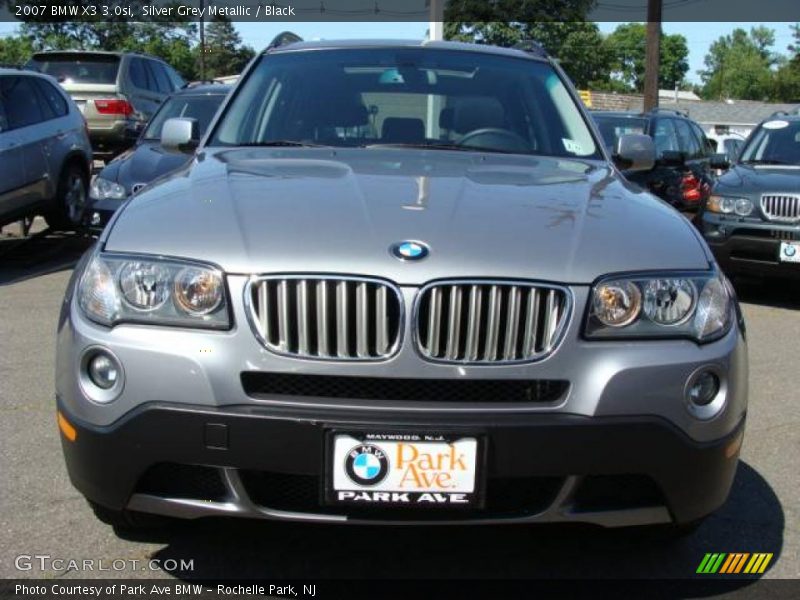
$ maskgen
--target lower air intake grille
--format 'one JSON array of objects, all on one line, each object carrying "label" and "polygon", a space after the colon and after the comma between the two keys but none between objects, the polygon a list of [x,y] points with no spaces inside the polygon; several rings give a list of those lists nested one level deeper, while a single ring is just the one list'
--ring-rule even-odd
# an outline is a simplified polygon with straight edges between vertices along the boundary
[{"label": "lower air intake grille", "polygon": [[251,396],[283,396],[313,398],[331,398],[357,400],[423,402],[500,403],[549,403],[557,401],[568,391],[569,383],[564,380],[495,380],[473,379],[405,379],[285,374],[281,373],[243,372],[241,378],[245,393]]},{"label": "lower air intake grille", "polygon": [[261,340],[268,349],[279,354],[308,358],[344,360],[380,360],[390,356],[397,350],[402,327],[402,305],[400,293],[395,287],[379,280],[356,278],[322,278],[310,276],[280,276],[263,278],[252,282],[249,292],[251,305],[250,318]]},{"label": "lower air intake grille", "polygon": [[445,362],[486,363],[521,362],[542,359],[552,351],[566,326],[570,297],[566,289],[518,283],[507,283],[472,281],[453,281],[429,286],[421,292],[417,312],[417,342],[420,352],[428,359]]}]

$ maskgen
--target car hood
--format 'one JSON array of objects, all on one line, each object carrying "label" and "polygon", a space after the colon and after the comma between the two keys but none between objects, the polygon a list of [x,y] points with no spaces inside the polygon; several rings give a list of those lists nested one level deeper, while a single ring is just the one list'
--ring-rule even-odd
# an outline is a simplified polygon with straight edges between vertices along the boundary
[{"label": "car hood", "polygon": [[158,142],[144,141],[109,163],[103,171],[100,176],[125,186],[126,192],[130,194],[134,185],[150,183],[157,178],[184,165],[192,159],[185,154],[167,152]]},{"label": "car hood", "polygon": [[[710,254],[686,219],[658,199],[629,185],[602,162],[462,152],[385,149],[326,150],[322,149],[241,149],[201,152],[188,167],[132,199],[103,240],[108,251],[141,252],[209,261],[232,273],[299,272],[336,273],[381,276],[406,285],[447,277],[525,278],[571,283],[588,283],[609,272],[666,269],[708,269]],[[420,240],[431,248],[427,259],[403,263],[390,254],[390,245],[403,240]]]},{"label": "car hood", "polygon": [[800,167],[785,166],[787,167],[759,166],[737,164],[720,177],[714,187],[714,193],[752,196],[759,196],[763,193],[777,193],[796,192],[800,187]]}]

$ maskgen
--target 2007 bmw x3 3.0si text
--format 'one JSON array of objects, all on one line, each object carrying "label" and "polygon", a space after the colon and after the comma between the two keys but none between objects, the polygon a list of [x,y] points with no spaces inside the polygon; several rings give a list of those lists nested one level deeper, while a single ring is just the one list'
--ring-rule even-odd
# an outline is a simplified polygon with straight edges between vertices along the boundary
[{"label": "2007 bmw x3 3.0si text", "polygon": [[586,522],[609,526],[695,523],[725,503],[735,473],[747,409],[747,360],[743,326],[733,291],[702,240],[683,215],[622,179],[617,169],[651,168],[654,154],[650,137],[622,136],[612,162],[564,74],[544,53],[440,42],[296,42],[272,46],[250,64],[197,148],[192,148],[192,121],[168,120],[161,134],[164,147],[196,152],[188,166],[127,202],[78,266],[66,294],[59,324],[56,391],[63,447],[71,480],[105,521],[133,527],[147,513],[186,518],[219,515],[330,522],[393,523]]}]

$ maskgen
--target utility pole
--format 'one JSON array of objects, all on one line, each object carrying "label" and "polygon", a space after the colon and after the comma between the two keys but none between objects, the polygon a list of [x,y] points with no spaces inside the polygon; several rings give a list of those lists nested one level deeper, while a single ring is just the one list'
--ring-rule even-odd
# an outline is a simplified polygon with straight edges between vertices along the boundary
[{"label": "utility pole", "polygon": [[206,51],[205,38],[204,15],[204,0],[200,0],[200,19],[199,24],[200,46],[200,81],[206,81]]},{"label": "utility pole", "polygon": [[648,111],[658,107],[659,99],[659,82],[660,48],[662,9],[662,0],[648,0],[646,36],[646,53],[644,99],[644,110]]}]

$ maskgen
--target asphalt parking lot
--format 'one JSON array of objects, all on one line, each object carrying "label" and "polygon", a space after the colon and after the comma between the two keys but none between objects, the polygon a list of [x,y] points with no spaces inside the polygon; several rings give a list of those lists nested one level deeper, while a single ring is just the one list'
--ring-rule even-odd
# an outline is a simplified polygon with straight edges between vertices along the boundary
[{"label": "asphalt parking lot", "polygon": [[[690,578],[706,552],[772,552],[775,556],[765,578],[800,578],[800,529],[800,479],[797,475],[797,459],[800,454],[800,368],[800,286],[771,282],[739,284],[749,334],[751,378],[749,419],[739,471],[729,502],[688,539],[669,543],[634,532],[605,531],[593,528],[537,527],[394,529],[354,528],[212,520],[187,524],[153,534],[121,537],[95,519],[83,499],[69,484],[62,459],[53,401],[54,336],[58,309],[72,267],[91,240],[77,234],[40,234],[26,241],[0,235],[0,397],[3,409],[0,425],[2,484],[0,488],[0,577],[164,577],[164,572],[132,570],[99,573],[15,568],[16,556],[40,554],[64,558],[145,561],[149,558],[193,560],[193,569],[178,570],[174,575],[184,578],[251,577],[281,578],[456,577],[526,578],[531,577],[589,577]],[[372,560],[379,545],[382,561]],[[741,586],[763,585],[748,579]]]}]

